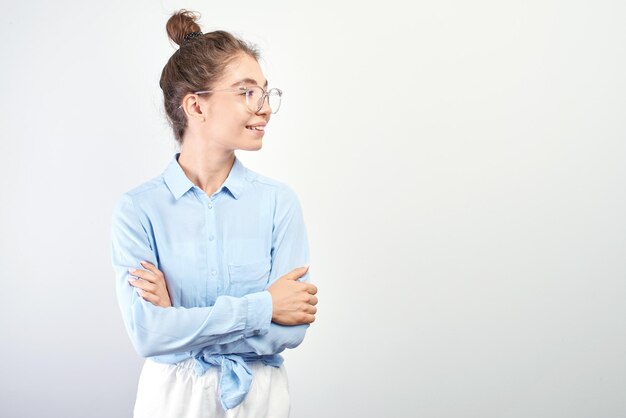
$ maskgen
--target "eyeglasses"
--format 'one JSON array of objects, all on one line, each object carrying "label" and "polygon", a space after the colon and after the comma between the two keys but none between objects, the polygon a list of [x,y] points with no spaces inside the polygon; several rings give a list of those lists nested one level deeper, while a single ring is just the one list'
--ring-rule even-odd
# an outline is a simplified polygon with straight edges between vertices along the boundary
[{"label": "eyeglasses", "polygon": [[[246,104],[249,111],[256,114],[263,108],[266,96],[268,99],[268,103],[270,107],[271,113],[277,113],[280,107],[282,94],[282,90],[275,88],[265,91],[261,86],[251,86],[246,87],[223,89],[207,90],[194,92],[194,94],[202,94],[214,92],[239,91],[241,95],[245,95],[246,99]],[[178,108],[182,108],[182,104]]]}]

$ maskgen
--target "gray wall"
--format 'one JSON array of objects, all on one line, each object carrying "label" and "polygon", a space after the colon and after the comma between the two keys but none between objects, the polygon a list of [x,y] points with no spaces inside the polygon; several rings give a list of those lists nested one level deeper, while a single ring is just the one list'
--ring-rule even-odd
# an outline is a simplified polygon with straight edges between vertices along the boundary
[{"label": "gray wall", "polygon": [[246,166],[292,185],[300,197],[311,238],[311,277],[320,289],[319,315],[302,346],[286,354],[295,418],[330,417],[626,417],[626,194],[625,190],[626,6],[620,1],[443,1],[412,4],[392,0],[369,5],[354,1],[281,2],[119,1],[3,2],[0,18],[1,52],[0,163],[0,274],[2,278],[0,405],[1,417],[130,417],[141,363],[125,334],[115,298],[109,254],[109,221],[114,201],[123,192],[162,172],[176,148],[164,117],[158,80],[164,63],[175,50],[168,42],[164,26],[171,12],[182,7],[202,12],[203,31],[226,28],[260,45],[269,85],[285,90],[283,108],[270,122],[262,151],[238,153]]}]

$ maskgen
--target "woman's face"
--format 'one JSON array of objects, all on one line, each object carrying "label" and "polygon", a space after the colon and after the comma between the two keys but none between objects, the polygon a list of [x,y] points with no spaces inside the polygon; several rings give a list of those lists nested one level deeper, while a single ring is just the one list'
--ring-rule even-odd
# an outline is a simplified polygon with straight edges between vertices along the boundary
[{"label": "woman's face", "polygon": [[[201,129],[213,146],[229,151],[237,149],[246,150],[257,150],[261,148],[265,125],[269,122],[271,111],[266,98],[261,109],[256,114],[249,110],[246,104],[246,97],[241,92],[233,91],[214,92],[204,102],[202,106],[206,112],[207,118]],[[211,88],[216,90],[242,87],[256,85],[260,86],[267,90],[267,82],[257,61],[253,58],[246,54],[241,54],[231,62],[224,74]]]}]

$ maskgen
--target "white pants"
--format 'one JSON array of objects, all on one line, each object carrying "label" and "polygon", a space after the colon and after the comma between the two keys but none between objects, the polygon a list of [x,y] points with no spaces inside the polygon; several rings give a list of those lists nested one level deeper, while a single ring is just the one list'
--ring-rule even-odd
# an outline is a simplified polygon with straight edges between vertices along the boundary
[{"label": "white pants", "polygon": [[139,380],[134,412],[134,418],[289,418],[290,402],[287,376],[284,364],[277,368],[258,362],[249,364],[253,374],[253,379],[249,392],[241,404],[231,410],[224,410],[220,402],[218,393],[219,367],[210,367],[203,376],[198,376],[194,370],[195,361],[191,359],[172,365],[156,363],[148,358],[144,363]]}]

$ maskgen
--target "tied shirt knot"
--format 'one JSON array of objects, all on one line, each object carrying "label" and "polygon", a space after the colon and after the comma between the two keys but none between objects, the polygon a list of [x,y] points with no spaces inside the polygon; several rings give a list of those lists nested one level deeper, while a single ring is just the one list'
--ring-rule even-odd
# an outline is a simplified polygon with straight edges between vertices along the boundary
[{"label": "tied shirt knot", "polygon": [[218,385],[219,389],[220,402],[225,410],[232,409],[242,403],[250,389],[253,379],[253,375],[248,362],[255,361],[261,361],[268,366],[279,367],[283,362],[282,356],[278,355],[266,355],[260,356],[256,355],[216,354],[200,354],[193,358],[196,360],[195,372],[199,375],[203,375],[210,367],[219,367],[219,381]]}]

